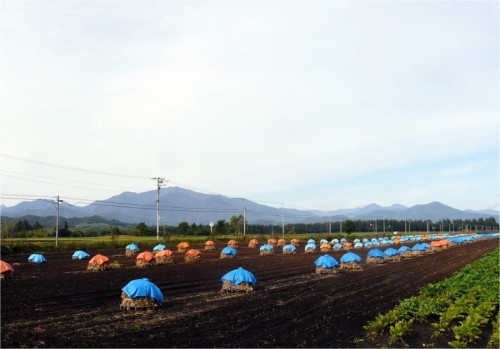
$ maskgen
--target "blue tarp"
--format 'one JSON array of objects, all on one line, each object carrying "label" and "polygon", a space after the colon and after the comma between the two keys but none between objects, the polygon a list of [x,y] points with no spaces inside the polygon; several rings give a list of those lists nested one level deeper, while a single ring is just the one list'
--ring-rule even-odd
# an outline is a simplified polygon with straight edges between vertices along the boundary
[{"label": "blue tarp", "polygon": [[289,251],[294,252],[296,251],[296,247],[294,245],[290,244],[283,246],[283,251]]},{"label": "blue tarp", "polygon": [[320,242],[320,244],[328,244],[328,241],[325,239],[321,239]]},{"label": "blue tarp", "polygon": [[35,262],[33,263],[39,264],[45,262],[47,262],[46,258],[43,255],[39,254],[32,254],[28,259],[28,261]]},{"label": "blue tarp", "polygon": [[384,253],[387,256],[394,256],[399,255],[399,254],[398,250],[397,250],[393,248],[389,248],[385,250]]},{"label": "blue tarp", "polygon": [[407,246],[401,246],[398,250],[399,253],[401,254],[410,250],[411,249]]},{"label": "blue tarp", "polygon": [[343,246],[339,243],[336,243],[333,247],[333,249],[342,249]]},{"label": "blue tarp", "polygon": [[72,256],[72,259],[81,259],[79,260],[85,259],[89,259],[90,257],[91,256],[87,253],[81,250],[76,250]]},{"label": "blue tarp", "polygon": [[339,243],[339,239],[335,238],[336,239],[332,239],[331,243],[334,244]]},{"label": "blue tarp", "polygon": [[307,244],[315,244],[315,240],[313,239],[309,239],[307,242]]},{"label": "blue tarp", "polygon": [[356,243],[358,243],[362,241],[359,239],[354,239],[353,242]]},{"label": "blue tarp", "polygon": [[368,241],[364,243],[364,246],[367,247],[372,247],[373,245],[373,243],[369,241]]},{"label": "blue tarp", "polygon": [[377,249],[373,249],[369,251],[367,256],[371,258],[379,258],[383,259],[385,256],[383,252],[381,250]]},{"label": "blue tarp", "polygon": [[325,254],[317,259],[315,262],[315,264],[317,267],[321,267],[326,269],[330,269],[336,267],[338,267],[339,264],[335,258],[329,255]]},{"label": "blue tarp", "polygon": [[354,248],[362,248],[363,247],[363,243],[359,242],[357,242],[356,244],[355,242]]},{"label": "blue tarp", "polygon": [[414,251],[424,251],[426,249],[424,245],[425,244],[417,244],[413,246],[411,250]]},{"label": "blue tarp", "polygon": [[260,251],[271,251],[273,250],[273,246],[272,246],[268,244],[265,244],[260,247]]},{"label": "blue tarp", "polygon": [[316,245],[313,243],[309,243],[305,246],[305,250],[310,249],[316,250],[314,249],[316,249]]},{"label": "blue tarp", "polygon": [[141,278],[143,279],[138,279],[130,281],[126,286],[122,288],[122,291],[126,293],[132,300],[138,297],[149,297],[154,299],[161,303],[164,301],[163,295],[160,289],[153,283],[146,278]]},{"label": "blue tarp", "polygon": [[226,281],[230,281],[234,286],[236,286],[243,282],[246,282],[255,285],[257,281],[254,275],[250,272],[241,267],[231,271],[224,275],[221,279],[222,282]]},{"label": "blue tarp", "polygon": [[156,245],[153,249],[153,251],[160,251],[165,250],[166,246],[162,244],[160,244]]},{"label": "blue tarp", "polygon": [[229,255],[233,255],[234,257],[237,253],[237,250],[229,246],[228,246],[223,249],[222,250],[222,254]]},{"label": "blue tarp", "polygon": [[354,262],[358,263],[361,261],[361,257],[358,255],[352,252],[347,252],[341,257],[340,261],[343,263],[347,263]]},{"label": "blue tarp", "polygon": [[140,251],[139,250],[139,248],[137,244],[133,243],[131,244],[130,244],[126,246],[126,250]]}]

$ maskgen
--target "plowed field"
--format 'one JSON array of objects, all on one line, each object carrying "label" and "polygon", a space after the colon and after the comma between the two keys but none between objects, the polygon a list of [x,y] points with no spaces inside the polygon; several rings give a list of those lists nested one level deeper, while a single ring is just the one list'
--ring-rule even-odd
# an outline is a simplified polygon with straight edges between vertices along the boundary
[{"label": "plowed field", "polygon": [[[124,251],[99,251],[121,264],[122,268],[98,273],[86,271],[87,261],[72,261],[71,253],[47,254],[48,263],[41,265],[28,264],[26,256],[6,256],[5,261],[15,264],[15,278],[1,282],[1,347],[349,347],[364,346],[355,339],[363,337],[363,326],[380,312],[384,312],[395,306],[399,300],[418,293],[419,289],[429,283],[441,280],[472,261],[495,249],[499,243],[497,238],[451,247],[445,250],[405,260],[377,265],[362,264],[364,270],[319,276],[315,274],[314,262],[322,253],[305,254],[302,247],[296,255],[259,256],[259,250],[240,246],[237,258],[230,260],[219,260],[220,250],[204,251],[201,261],[193,264],[184,263],[182,254],[175,254],[175,264],[154,266],[142,269],[135,267],[135,259],[124,255]],[[119,309],[121,288],[133,279],[147,277],[161,288],[166,300],[163,306],[153,311],[123,310]],[[240,265],[253,273],[258,281],[255,291],[249,294],[220,294],[221,276]],[[354,250],[366,261],[367,249]],[[332,252],[338,261],[344,252]]]}]

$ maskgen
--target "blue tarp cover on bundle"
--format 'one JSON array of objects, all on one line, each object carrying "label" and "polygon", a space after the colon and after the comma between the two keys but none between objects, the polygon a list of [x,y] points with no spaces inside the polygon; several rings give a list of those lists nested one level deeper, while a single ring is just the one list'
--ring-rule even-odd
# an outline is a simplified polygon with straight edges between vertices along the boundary
[{"label": "blue tarp cover on bundle", "polygon": [[368,241],[364,243],[364,246],[367,247],[372,247],[373,245],[373,243],[369,241]]},{"label": "blue tarp cover on bundle", "polygon": [[42,262],[47,262],[46,258],[43,255],[39,254],[32,254],[28,259],[28,261],[35,262],[37,264],[44,263]]},{"label": "blue tarp cover on bundle", "polygon": [[335,258],[329,255],[325,254],[317,259],[315,262],[315,264],[317,267],[321,267],[325,269],[331,269],[329,268],[337,267],[339,264]]},{"label": "blue tarp cover on bundle", "polygon": [[237,254],[237,250],[229,246],[228,246],[223,249],[222,248],[222,253],[226,255],[231,255],[235,256]]},{"label": "blue tarp cover on bundle", "polygon": [[324,239],[321,239],[320,242],[320,244],[328,244],[328,240]]},{"label": "blue tarp cover on bundle", "polygon": [[264,251],[265,250],[269,251],[273,250],[273,246],[272,246],[268,244],[265,244],[260,247],[260,251]]},{"label": "blue tarp cover on bundle", "polygon": [[122,291],[126,293],[132,300],[138,297],[148,297],[153,298],[161,303],[164,299],[161,290],[153,283],[146,278],[141,278],[143,279],[138,279],[130,281],[126,286],[122,288]]},{"label": "blue tarp cover on bundle", "polygon": [[357,242],[356,244],[355,242],[354,248],[362,248],[363,247],[363,243],[359,242]]},{"label": "blue tarp cover on bundle", "polygon": [[398,250],[398,251],[400,254],[410,250],[411,249],[407,246],[401,246]]},{"label": "blue tarp cover on bundle", "polygon": [[313,239],[309,239],[307,242],[307,244],[315,244],[315,240]]},{"label": "blue tarp cover on bundle", "polygon": [[340,243],[336,243],[333,247],[335,249],[341,249],[343,247]]},{"label": "blue tarp cover on bundle", "polygon": [[395,256],[399,254],[398,250],[397,250],[393,248],[389,248],[385,250],[384,253],[387,256]]},{"label": "blue tarp cover on bundle", "polygon": [[139,251],[139,248],[137,244],[133,243],[131,244],[130,244],[126,246],[126,250],[132,250]]},{"label": "blue tarp cover on bundle", "polygon": [[305,250],[310,249],[316,250],[314,249],[316,249],[316,245],[313,243],[309,243],[305,246]]},{"label": "blue tarp cover on bundle", "polygon": [[383,259],[385,256],[383,252],[381,250],[377,249],[373,249],[369,251],[367,256],[371,258],[379,258]]},{"label": "blue tarp cover on bundle", "polygon": [[222,282],[226,281],[226,280],[231,282],[234,286],[236,286],[243,282],[246,282],[255,285],[257,281],[254,275],[250,272],[241,267],[231,271],[224,275],[221,279]]},{"label": "blue tarp cover on bundle", "polygon": [[296,247],[293,245],[292,244],[288,244],[288,245],[283,246],[283,251],[290,251],[294,252],[296,251]]},{"label": "blue tarp cover on bundle", "polygon": [[424,245],[425,244],[417,244],[413,246],[411,250],[414,251],[424,251],[426,249]]},{"label": "blue tarp cover on bundle", "polygon": [[87,253],[81,250],[76,250],[72,256],[73,259],[86,259],[90,258],[90,255]]},{"label": "blue tarp cover on bundle", "polygon": [[340,261],[343,263],[347,263],[354,262],[358,263],[361,261],[361,257],[358,255],[352,252],[347,252],[341,257]]},{"label": "blue tarp cover on bundle", "polygon": [[162,244],[160,244],[156,245],[153,249],[153,251],[160,251],[165,250],[166,246]]}]

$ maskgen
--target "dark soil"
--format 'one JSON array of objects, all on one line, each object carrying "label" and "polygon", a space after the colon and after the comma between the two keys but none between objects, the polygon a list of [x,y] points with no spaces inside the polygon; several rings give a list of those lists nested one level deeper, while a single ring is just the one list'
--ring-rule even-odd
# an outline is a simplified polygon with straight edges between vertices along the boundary
[{"label": "dark soil", "polygon": [[[124,250],[99,251],[121,264],[122,268],[98,273],[85,271],[88,261],[73,261],[70,253],[46,254],[49,263],[38,265],[29,264],[26,256],[9,256],[4,258],[16,268],[15,277],[1,282],[1,347],[346,347],[367,347],[377,345],[364,340],[363,326],[377,315],[394,307],[401,299],[417,294],[425,284],[439,281],[466,265],[498,247],[498,238],[452,247],[445,250],[397,262],[375,265],[362,264],[363,271],[341,272],[335,275],[316,275],[314,262],[322,253],[304,253],[302,247],[296,255],[281,255],[279,247],[275,256],[260,256],[258,248],[239,247],[237,258],[220,260],[220,248],[212,251],[204,251],[200,262],[190,264],[183,261],[183,255],[175,254],[175,265],[160,265],[141,269],[136,267],[134,258],[124,256]],[[165,297],[165,304],[156,310],[123,310],[119,309],[121,290],[130,280],[146,277],[159,286]],[[221,294],[221,276],[240,265],[252,272],[258,281],[255,291],[249,294]],[[367,249],[354,250],[366,260]],[[344,252],[332,252],[338,261]],[[408,343],[422,348],[422,344]]]}]

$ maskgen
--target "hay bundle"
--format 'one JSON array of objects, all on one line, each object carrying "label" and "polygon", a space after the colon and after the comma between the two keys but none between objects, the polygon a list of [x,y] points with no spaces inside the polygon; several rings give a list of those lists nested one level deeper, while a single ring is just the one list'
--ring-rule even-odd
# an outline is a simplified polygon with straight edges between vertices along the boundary
[{"label": "hay bundle", "polygon": [[274,255],[274,250],[262,250],[261,252],[260,250],[260,255],[263,256],[267,256]]},{"label": "hay bundle", "polygon": [[136,262],[136,267],[140,268],[144,268],[154,265],[152,264],[153,260],[151,261],[146,261],[141,259],[137,259]]},{"label": "hay bundle", "polygon": [[136,250],[126,250],[125,255],[127,257],[135,257],[138,253],[138,251]]},{"label": "hay bundle", "polygon": [[406,259],[412,258],[413,256],[412,252],[409,250],[406,251],[400,254],[401,258]]},{"label": "hay bundle", "polygon": [[336,268],[330,268],[316,267],[316,274],[334,274],[338,273],[338,269]]},{"label": "hay bundle", "polygon": [[289,249],[287,250],[283,250],[283,254],[295,254],[296,252],[297,251],[293,251]]},{"label": "hay bundle", "polygon": [[186,255],[185,258],[184,258],[187,263],[192,263],[196,262],[200,260],[200,256]]},{"label": "hay bundle", "polygon": [[215,246],[213,245],[205,245],[205,250],[214,250],[215,248]]},{"label": "hay bundle", "polygon": [[362,269],[361,265],[359,263],[353,262],[349,262],[347,263],[341,263],[340,265],[340,269],[345,270],[357,271],[361,271]]},{"label": "hay bundle", "polygon": [[305,248],[305,253],[313,253],[316,251],[312,248],[307,248],[306,250]]},{"label": "hay bundle", "polygon": [[231,281],[225,280],[223,283],[221,291],[222,293],[227,292],[225,293],[234,292],[243,292],[247,293],[255,291],[254,290],[253,286],[249,283],[245,282],[243,282],[235,286],[233,284]]},{"label": "hay bundle", "polygon": [[415,250],[411,252],[412,256],[420,256],[424,254],[426,252],[422,251]]},{"label": "hay bundle", "polygon": [[384,259],[388,260],[390,262],[397,262],[401,260],[401,256],[399,255],[395,255],[393,256],[386,256]]},{"label": "hay bundle", "polygon": [[177,245],[177,252],[180,253],[184,253],[188,250],[189,246],[189,243],[186,242],[182,242]]},{"label": "hay bundle", "polygon": [[88,263],[87,270],[88,271],[95,272],[99,272],[104,271],[110,269],[110,267],[108,263],[101,264],[93,263]]},{"label": "hay bundle", "polygon": [[384,259],[377,257],[368,257],[367,260],[367,264],[382,264],[384,261]]},{"label": "hay bundle", "polygon": [[133,309],[146,309],[150,310],[153,309],[159,305],[159,304],[154,298],[148,297],[138,297],[134,300],[129,297],[125,292],[122,292],[121,297],[121,301],[120,308],[128,310]]},{"label": "hay bundle", "polygon": [[170,264],[174,264],[172,257],[168,256],[158,256],[160,257],[156,257],[156,264],[159,265]]},{"label": "hay bundle", "polygon": [[222,253],[221,252],[220,259],[231,259],[235,257],[235,255],[230,254],[226,254]]}]

